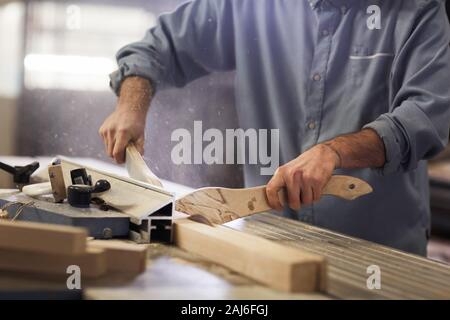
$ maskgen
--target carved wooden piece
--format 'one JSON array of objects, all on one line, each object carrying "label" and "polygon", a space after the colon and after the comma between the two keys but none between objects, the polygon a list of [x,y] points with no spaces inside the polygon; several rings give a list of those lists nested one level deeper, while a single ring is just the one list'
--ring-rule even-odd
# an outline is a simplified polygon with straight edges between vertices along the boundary
[{"label": "carved wooden piece", "polygon": [[[209,223],[216,224],[222,224],[250,215],[272,210],[268,203],[266,195],[265,186],[260,187],[243,189],[209,188],[200,189],[189,194],[176,201],[176,210],[191,215],[199,215],[205,218]],[[365,182],[357,178],[344,176],[333,176],[324,189],[322,194],[339,197],[348,200],[352,200],[372,192],[372,188]],[[281,199],[286,199],[285,191],[280,191]]]}]

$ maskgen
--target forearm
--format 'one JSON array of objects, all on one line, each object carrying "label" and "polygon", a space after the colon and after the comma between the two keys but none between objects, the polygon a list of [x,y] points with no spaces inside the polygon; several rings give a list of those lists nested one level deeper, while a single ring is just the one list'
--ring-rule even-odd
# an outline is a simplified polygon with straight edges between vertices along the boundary
[{"label": "forearm", "polygon": [[117,108],[125,111],[132,111],[141,112],[145,114],[147,113],[152,99],[154,94],[154,89],[150,81],[144,78],[140,77],[127,77],[123,82],[120,89],[119,102]]},{"label": "forearm", "polygon": [[374,130],[369,129],[365,129],[357,133],[340,136],[332,140],[322,143],[331,149],[338,155],[339,161],[338,168],[348,169],[367,168],[379,168],[383,167],[386,161],[385,149],[383,141]]},{"label": "forearm", "polygon": [[141,153],[144,154],[144,149],[145,131],[147,114],[154,91],[150,81],[144,78],[135,76],[125,78],[120,86],[119,99],[116,109],[104,122],[99,131],[99,133],[103,139],[108,155],[115,159],[116,162],[120,164],[125,161],[125,150],[129,142],[133,142]]}]

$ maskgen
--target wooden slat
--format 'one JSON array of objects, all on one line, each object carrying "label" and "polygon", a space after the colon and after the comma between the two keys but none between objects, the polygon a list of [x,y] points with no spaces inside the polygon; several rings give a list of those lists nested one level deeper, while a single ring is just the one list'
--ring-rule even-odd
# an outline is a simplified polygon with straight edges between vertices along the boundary
[{"label": "wooden slat", "polygon": [[88,242],[88,248],[95,248],[105,250],[108,268],[108,271],[113,271],[137,274],[144,272],[146,268],[147,255],[148,245],[140,245],[114,240],[93,240]]},{"label": "wooden slat", "polygon": [[39,275],[44,275],[69,276],[66,269],[73,264],[80,267],[82,277],[92,278],[101,276],[107,272],[107,264],[105,251],[97,248],[88,248],[85,253],[74,255],[63,254],[41,253],[7,249],[0,249],[0,270],[31,273],[35,273]]},{"label": "wooden slat", "polygon": [[17,221],[0,221],[0,248],[7,249],[16,249],[35,252],[62,254],[80,254],[85,252],[87,232],[85,229],[73,227],[47,224]]},{"label": "wooden slat", "polygon": [[257,237],[239,232],[220,226],[212,227],[184,219],[174,220],[174,242],[179,247],[223,266],[273,288],[289,292],[305,292],[322,291],[326,289],[326,262],[322,257],[285,246]]}]

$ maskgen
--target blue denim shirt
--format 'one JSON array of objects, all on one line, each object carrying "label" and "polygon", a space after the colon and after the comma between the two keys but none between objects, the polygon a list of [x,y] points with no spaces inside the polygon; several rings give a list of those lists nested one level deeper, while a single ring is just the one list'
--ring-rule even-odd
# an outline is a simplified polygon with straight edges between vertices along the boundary
[{"label": "blue denim shirt", "polygon": [[[375,188],[372,194],[351,202],[329,197],[299,212],[287,211],[287,216],[340,232],[419,254],[424,254],[430,225],[429,193],[426,160],[437,154],[447,144],[450,120],[450,75],[449,28],[443,1],[435,0],[198,0],[182,4],[175,12],[160,16],[157,26],[149,30],[142,41],[128,45],[117,54],[119,70],[111,75],[111,86],[117,93],[124,78],[133,74],[147,78],[159,89],[169,86],[181,87],[189,82],[212,72],[236,70],[236,97],[239,120],[242,128],[280,129],[280,161],[286,163],[314,145],[340,135],[358,131],[365,127],[375,129],[384,141],[387,159],[386,165],[382,169],[337,170],[337,174],[354,175],[367,181]],[[244,170],[248,186],[266,183],[270,177],[259,176],[259,166],[247,165]]]}]

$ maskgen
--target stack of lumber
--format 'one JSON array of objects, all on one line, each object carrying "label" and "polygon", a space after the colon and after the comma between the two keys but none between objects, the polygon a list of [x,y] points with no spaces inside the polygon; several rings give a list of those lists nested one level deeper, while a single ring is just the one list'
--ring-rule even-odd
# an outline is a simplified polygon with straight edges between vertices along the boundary
[{"label": "stack of lumber", "polygon": [[145,270],[147,257],[147,246],[108,241],[87,241],[87,230],[82,228],[17,221],[0,221],[0,270],[30,273],[42,275],[56,275],[67,276],[68,267],[74,265],[80,268],[81,276],[87,278],[99,277],[109,272],[141,273]]}]

